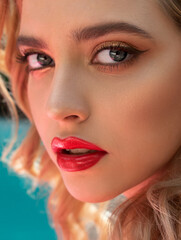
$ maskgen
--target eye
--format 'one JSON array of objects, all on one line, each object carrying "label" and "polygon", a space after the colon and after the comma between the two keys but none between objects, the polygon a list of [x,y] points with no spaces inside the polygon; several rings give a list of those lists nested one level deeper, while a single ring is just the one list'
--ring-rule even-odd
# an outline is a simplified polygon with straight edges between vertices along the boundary
[{"label": "eye", "polygon": [[31,54],[33,55],[29,55],[27,58],[29,65],[32,68],[30,69],[34,68],[38,68],[45,67],[51,64],[52,63],[52,59],[48,56],[44,54]]},{"label": "eye", "polygon": [[96,63],[110,64],[123,61],[131,56],[132,55],[127,52],[126,52],[119,48],[117,48],[113,47],[115,48],[111,48],[108,50],[103,50],[98,53],[95,59],[95,63],[98,62]]},{"label": "eye", "polygon": [[91,63],[92,64],[99,66],[99,70],[111,70],[117,69],[131,65],[137,58],[141,53],[146,52],[138,49],[123,42],[106,42],[100,46],[96,47],[96,48],[93,53],[93,59]]},{"label": "eye", "polygon": [[23,55],[19,54],[16,58],[17,58],[18,62],[22,63],[26,63],[27,64],[27,68],[28,72],[43,69],[49,67],[55,66],[53,59],[46,54],[42,53],[35,52],[29,51],[25,52],[24,51]]}]

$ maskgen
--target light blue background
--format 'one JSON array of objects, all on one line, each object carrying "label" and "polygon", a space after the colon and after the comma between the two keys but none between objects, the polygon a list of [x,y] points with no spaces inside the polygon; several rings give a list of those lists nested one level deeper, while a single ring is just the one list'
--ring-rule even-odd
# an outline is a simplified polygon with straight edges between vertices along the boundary
[{"label": "light blue background", "polygon": [[[0,162],[0,240],[56,240],[57,238],[53,228],[50,226],[48,218],[46,211],[46,204],[48,195],[45,191],[44,196],[40,197],[40,194],[33,194],[37,196],[34,199],[27,194],[28,186],[26,182],[22,179],[18,177],[11,171],[7,167],[4,163]],[[9,138],[11,134],[11,122],[6,119],[0,119],[0,155],[1,155],[3,146],[7,143]],[[19,142],[26,133],[29,125],[28,121],[20,121]],[[35,192],[39,192],[39,188],[38,190]]]}]

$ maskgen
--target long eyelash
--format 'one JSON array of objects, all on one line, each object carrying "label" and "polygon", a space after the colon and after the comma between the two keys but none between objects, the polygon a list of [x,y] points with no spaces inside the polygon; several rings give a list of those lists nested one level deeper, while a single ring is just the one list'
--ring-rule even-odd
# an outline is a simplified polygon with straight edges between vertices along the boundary
[{"label": "long eyelash", "polygon": [[[120,48],[121,50],[133,55],[129,60],[115,64],[109,64],[93,63],[93,61],[90,62],[90,65],[98,65],[96,66],[98,70],[105,70],[109,69],[109,71],[112,71],[116,69],[119,69],[120,66],[128,67],[129,66],[138,58],[140,54],[145,52],[149,50],[139,50],[134,47],[132,47],[123,43],[123,42],[116,42],[110,43],[106,42],[103,44],[94,51],[92,60],[93,59],[94,59],[97,54],[103,50],[114,48]],[[46,53],[39,52],[32,50],[28,50],[28,52],[25,52],[22,54],[18,52],[16,56],[16,61],[21,64],[25,64],[27,65],[26,68],[27,72],[38,70],[42,69],[43,68],[33,69],[31,70],[28,65],[28,61],[27,59],[29,55],[36,54],[44,54]]]},{"label": "long eyelash", "polygon": [[27,57],[29,57],[25,54],[26,55],[22,55],[19,53],[17,53],[16,57],[16,61],[19,63],[26,63],[27,61]]},{"label": "long eyelash", "polygon": [[32,49],[32,50],[25,51],[22,53],[18,52],[16,56],[16,59],[18,63],[28,63],[27,57],[30,55],[35,54],[45,54],[42,52],[38,52]]},{"label": "long eyelash", "polygon": [[32,71],[34,70],[29,68],[31,67],[29,67],[27,57],[32,54],[37,54],[37,52],[29,50],[31,51],[27,52],[26,52],[22,54],[18,52],[16,55],[16,61],[21,64],[25,64],[25,70],[28,74],[31,70]]},{"label": "long eyelash", "polygon": [[[46,67],[42,67],[34,69],[31,69],[28,64],[28,56],[35,54],[41,54],[46,55],[46,54],[40,51],[28,50],[26,53],[26,51],[21,54],[19,51],[16,55],[16,61],[21,64],[26,64],[26,66],[25,70],[29,73],[29,72],[38,70],[45,69]],[[52,66],[54,66],[53,64]],[[48,67],[50,66],[46,66]]]},{"label": "long eyelash", "polygon": [[112,48],[120,48],[121,50],[133,55],[129,60],[123,62],[112,64],[93,63],[93,61],[92,60],[90,64],[96,65],[98,66],[96,66],[98,70],[104,70],[102,71],[109,69],[109,71],[113,71],[114,69],[118,69],[122,66],[127,67],[131,65],[139,56],[142,53],[146,52],[148,50],[138,50],[137,48],[129,46],[123,43],[119,42],[115,43],[115,42],[111,43],[105,43],[100,46],[101,47],[96,48],[96,49],[93,54],[93,58],[91,59],[95,60],[94,59],[98,53],[102,51],[107,49],[109,50]]},{"label": "long eyelash", "polygon": [[29,54],[28,53],[23,55],[19,53],[17,53],[16,56],[16,62],[21,64],[25,64],[26,66],[25,67],[25,71],[28,73],[31,71],[28,65],[28,63],[27,58]]}]

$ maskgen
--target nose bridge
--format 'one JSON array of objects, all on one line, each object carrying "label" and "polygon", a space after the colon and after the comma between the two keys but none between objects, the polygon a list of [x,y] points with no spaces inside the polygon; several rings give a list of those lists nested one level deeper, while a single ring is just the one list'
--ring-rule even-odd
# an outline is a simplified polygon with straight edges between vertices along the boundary
[{"label": "nose bridge", "polygon": [[83,121],[88,118],[89,114],[88,103],[85,94],[85,92],[81,83],[80,75],[79,75],[77,70],[75,70],[70,66],[67,65],[63,67],[62,66],[58,69],[55,72],[52,82],[46,106],[47,113],[50,118],[54,118],[56,120],[60,120],[62,121],[76,119],[76,121]]}]

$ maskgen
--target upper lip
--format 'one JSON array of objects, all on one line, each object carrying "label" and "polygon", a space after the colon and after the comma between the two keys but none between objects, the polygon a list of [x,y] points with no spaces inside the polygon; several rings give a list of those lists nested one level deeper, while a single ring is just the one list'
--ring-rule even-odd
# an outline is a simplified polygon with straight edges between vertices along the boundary
[{"label": "upper lip", "polygon": [[64,149],[72,149],[81,148],[100,151],[107,152],[96,145],[79,138],[75,137],[71,136],[73,137],[69,137],[62,139],[61,139],[57,137],[53,138],[51,145],[52,149],[55,153],[60,152]]}]

